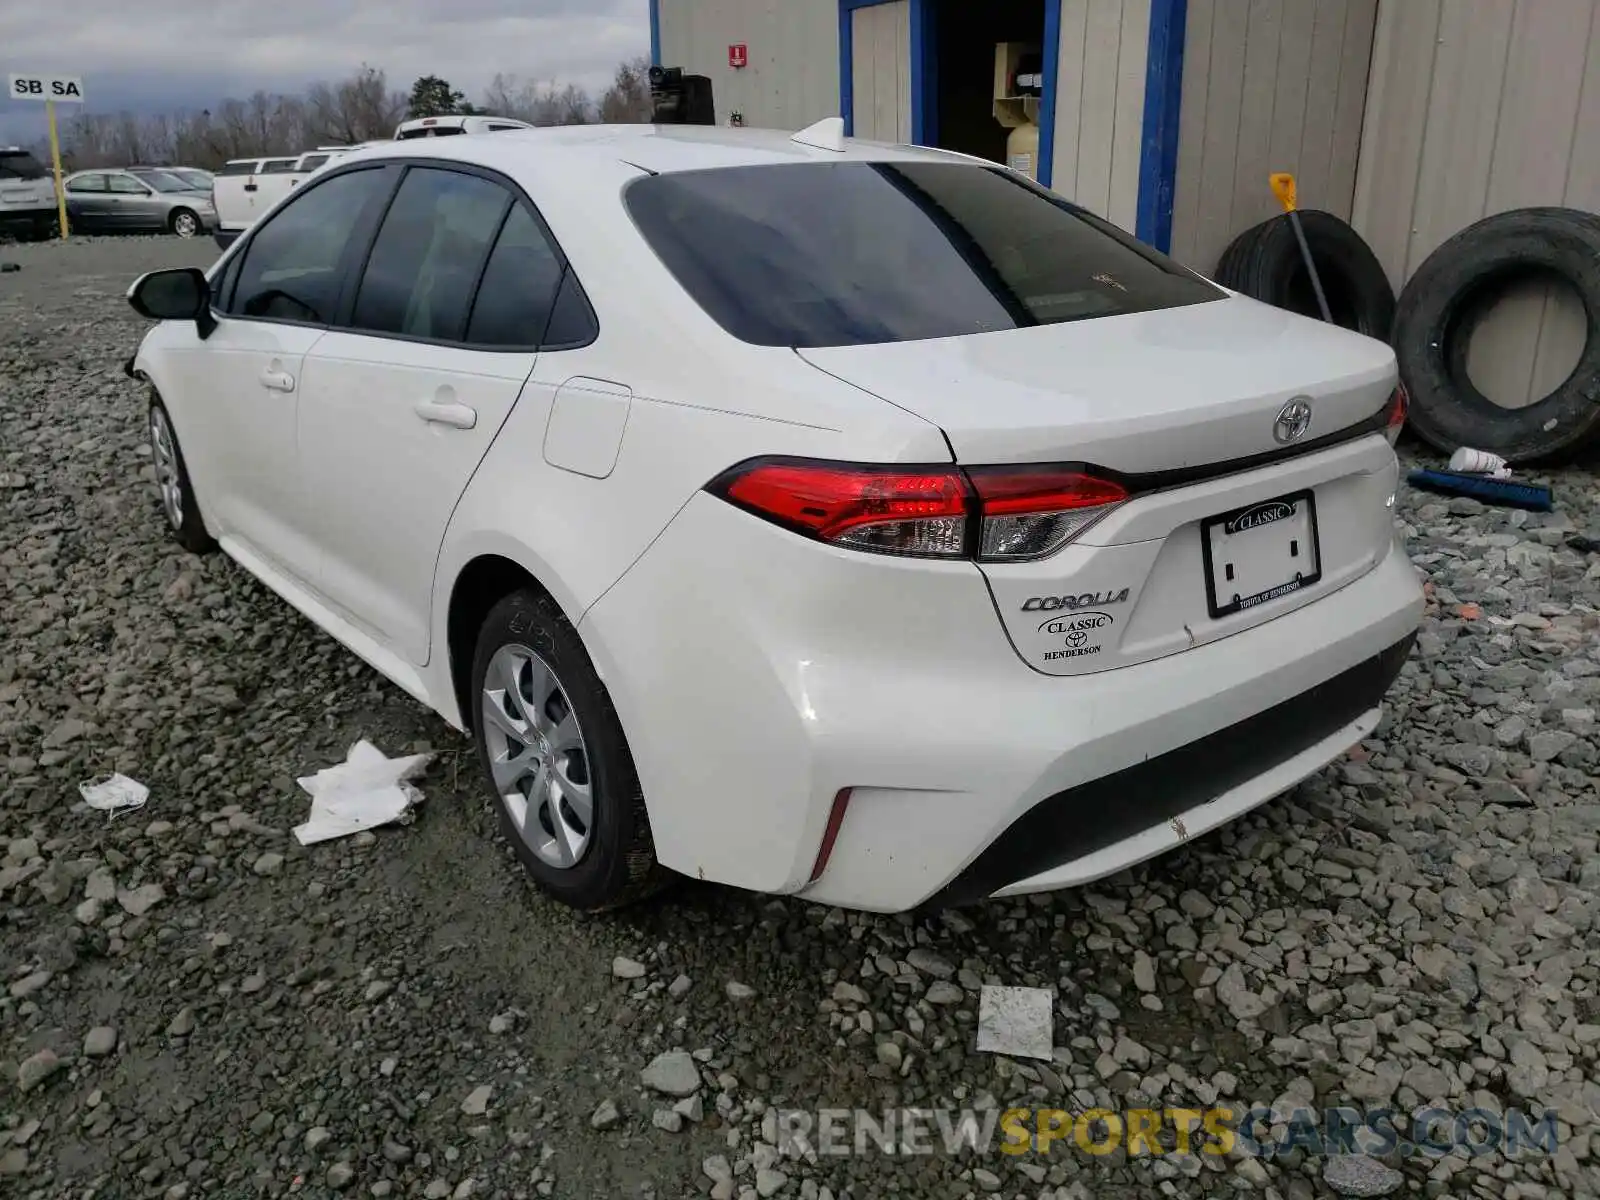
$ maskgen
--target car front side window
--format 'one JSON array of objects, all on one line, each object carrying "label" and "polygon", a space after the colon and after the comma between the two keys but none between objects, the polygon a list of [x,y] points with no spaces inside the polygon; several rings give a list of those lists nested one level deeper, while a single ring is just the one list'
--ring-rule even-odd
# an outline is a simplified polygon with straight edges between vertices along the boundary
[{"label": "car front side window", "polygon": [[150,189],[129,175],[112,175],[108,177],[110,191],[117,194],[144,195],[148,194]]},{"label": "car front side window", "polygon": [[375,208],[387,198],[393,173],[379,166],[338,174],[308,187],[254,231],[245,251],[229,309],[234,316],[324,324],[333,320],[338,306],[347,253],[358,229],[367,228]]}]

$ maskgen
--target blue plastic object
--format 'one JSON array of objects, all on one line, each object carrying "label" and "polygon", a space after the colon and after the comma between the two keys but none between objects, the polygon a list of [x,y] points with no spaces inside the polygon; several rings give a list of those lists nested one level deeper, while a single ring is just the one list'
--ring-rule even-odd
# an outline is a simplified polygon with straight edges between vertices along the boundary
[{"label": "blue plastic object", "polygon": [[1431,492],[1472,497],[1489,504],[1546,512],[1553,510],[1552,491],[1547,487],[1454,472],[1419,469],[1408,474],[1408,482],[1411,486]]}]

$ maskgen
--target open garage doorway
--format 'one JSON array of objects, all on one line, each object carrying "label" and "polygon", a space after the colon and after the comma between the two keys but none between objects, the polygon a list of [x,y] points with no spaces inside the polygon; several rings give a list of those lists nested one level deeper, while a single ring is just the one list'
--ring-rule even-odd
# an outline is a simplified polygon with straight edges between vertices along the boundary
[{"label": "open garage doorway", "polygon": [[[926,60],[933,69],[935,121],[928,141],[937,146],[1004,163],[1015,158],[1013,165],[1038,178],[1037,142],[1025,134],[1012,138],[1019,121],[1039,126],[1044,70],[1046,0],[989,0],[979,5],[966,0],[927,0],[933,10],[933,43]],[[995,115],[997,84],[996,46],[1003,43],[1013,48],[1001,91],[1010,92],[1010,99],[1003,101],[1004,120]],[[1015,150],[1029,156],[1022,161]]]}]

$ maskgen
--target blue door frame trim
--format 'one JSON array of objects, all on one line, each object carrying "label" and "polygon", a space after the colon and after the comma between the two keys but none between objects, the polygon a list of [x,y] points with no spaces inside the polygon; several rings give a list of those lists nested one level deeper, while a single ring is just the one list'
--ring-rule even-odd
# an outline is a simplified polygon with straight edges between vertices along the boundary
[{"label": "blue door frame trim", "polygon": [[1056,110],[1057,84],[1060,56],[1060,34],[1061,0],[1045,0],[1045,17],[1042,67],[1044,76],[1039,115],[1039,145],[1036,172],[1037,182],[1049,188],[1053,177],[1053,157]]},{"label": "blue door frame trim", "polygon": [[1179,138],[1187,0],[1151,0],[1151,17],[1147,49],[1146,88],[1143,115],[1135,235],[1163,252],[1170,252]]},{"label": "blue door frame trim", "polygon": [[656,66],[662,66],[660,32],[660,0],[648,0],[648,9],[651,65]]}]

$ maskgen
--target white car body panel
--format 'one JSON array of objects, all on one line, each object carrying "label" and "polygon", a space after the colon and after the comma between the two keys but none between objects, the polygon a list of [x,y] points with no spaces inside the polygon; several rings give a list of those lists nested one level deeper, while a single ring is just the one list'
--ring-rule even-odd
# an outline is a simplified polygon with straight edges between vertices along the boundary
[{"label": "white car body panel", "polygon": [[[957,161],[939,152],[850,141],[836,154],[763,131],[603,126],[393,143],[357,150],[345,159],[447,159],[502,171],[535,201],[593,306],[600,332],[588,345],[533,355],[222,317],[207,341],[189,323],[163,322],[148,334],[134,362],[166,402],[209,528],[224,550],[341,642],[459,729],[467,725],[449,619],[459,580],[490,559],[515,565],[540,583],[577,628],[616,707],[639,775],[661,863],[691,876],[868,909],[903,910],[944,892],[1020,819],[1050,798],[1215,736],[1401,648],[1420,622],[1422,592],[1393,532],[1394,451],[1376,430],[1271,462],[1274,415],[1287,397],[1313,396],[1312,440],[1373,418],[1396,383],[1393,353],[1378,343],[1237,298],[1072,325],[803,352],[738,342],[686,294],[629,217],[620,193],[647,172],[800,161]],[[816,542],[741,510],[704,489],[731,465],[770,454],[883,465],[1079,461],[1137,474],[1243,458],[1244,464],[1134,495],[1053,556],[1003,564],[891,557]],[[1202,522],[1221,513],[1308,490],[1316,497],[1322,578],[1294,594],[1218,619],[1207,612],[1201,577]],[[1377,697],[1307,745],[1142,830],[992,889],[1012,893],[1086,882],[1181,843],[1291,787],[1375,727]],[[1040,596],[1066,596],[1114,617],[1115,636],[1095,659],[1049,660],[1048,614],[1024,607]],[[811,878],[840,792],[851,797],[825,870]],[[429,404],[472,409],[471,427],[421,417]],[[293,375],[294,391],[268,391],[261,380]]]}]

